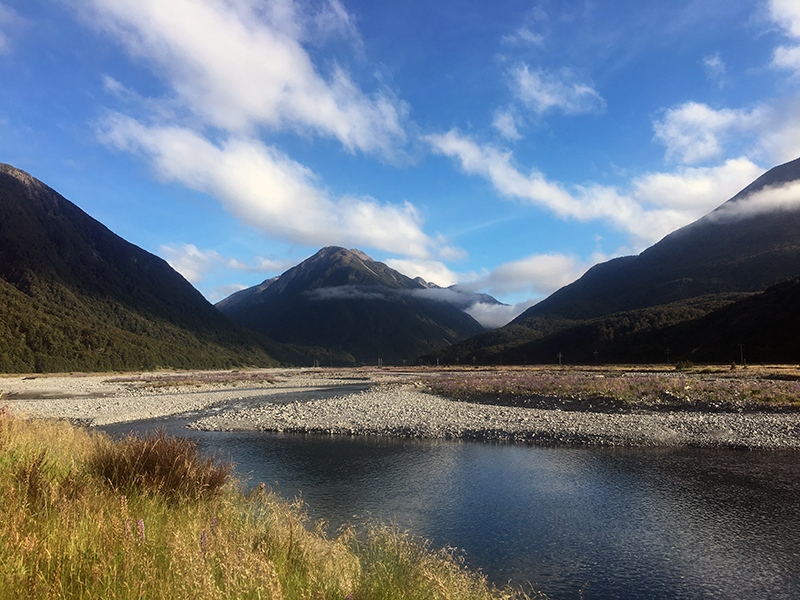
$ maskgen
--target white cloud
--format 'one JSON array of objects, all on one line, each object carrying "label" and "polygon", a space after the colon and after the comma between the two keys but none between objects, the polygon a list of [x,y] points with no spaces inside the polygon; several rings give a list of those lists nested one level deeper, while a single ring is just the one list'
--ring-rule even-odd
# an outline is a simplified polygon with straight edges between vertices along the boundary
[{"label": "white cloud", "polygon": [[525,26],[519,28],[512,34],[506,35],[501,38],[502,43],[517,45],[530,45],[538,47],[544,47],[545,43],[545,36],[539,33],[535,33]]},{"label": "white cloud", "polygon": [[718,158],[723,152],[723,145],[733,131],[750,131],[763,117],[759,108],[750,112],[730,109],[715,110],[703,103],[688,102],[677,107],[669,109],[663,119],[654,124],[656,137],[667,146],[667,159],[678,157],[683,163],[693,164],[711,159]]},{"label": "white cloud", "polygon": [[795,181],[783,185],[767,187],[763,189],[739,199],[732,203],[727,203],[708,216],[714,219],[735,219],[752,216],[758,214],[787,210],[796,210],[800,205],[800,183]]},{"label": "white cloud", "polygon": [[5,32],[17,26],[21,20],[18,14],[13,9],[2,3],[0,3],[0,55],[9,54],[11,51],[11,44],[8,33]]},{"label": "white cloud", "polygon": [[489,273],[467,284],[471,289],[484,290],[493,295],[502,295],[514,293],[529,293],[537,297],[548,295],[554,291],[572,282],[582,275],[590,266],[572,256],[556,253],[549,254],[535,254],[522,259],[503,264],[494,269]]},{"label": "white cloud", "polygon": [[772,18],[786,30],[787,34],[795,38],[800,38],[800,5],[794,0],[770,0],[769,4],[770,14]]},{"label": "white cloud", "polygon": [[649,173],[633,180],[633,196],[639,203],[685,211],[699,217],[720,205],[721,202],[733,196],[763,173],[762,169],[745,157],[735,158],[715,167],[683,167],[672,173]]},{"label": "white cloud", "polygon": [[[781,26],[789,37],[800,40],[800,4],[794,0],[770,0],[770,17]],[[773,66],[794,71],[800,73],[800,45],[780,46],[775,50],[773,57]]]},{"label": "white cloud", "polygon": [[179,273],[191,283],[196,284],[204,280],[206,276],[216,268],[218,264],[225,263],[225,259],[217,252],[213,250],[199,250],[194,244],[185,244],[181,246],[162,245],[159,250],[164,259]]},{"label": "white cloud", "polygon": [[707,78],[720,88],[723,88],[725,84],[726,66],[718,53],[711,55],[705,56],[702,61]]},{"label": "white cloud", "polygon": [[749,146],[744,153],[766,158],[772,164],[779,164],[800,157],[800,96],[791,98],[775,100],[760,104],[751,110],[739,109],[714,109],[705,104],[690,102],[669,109],[663,119],[654,124],[657,139],[667,146],[666,158],[678,157],[684,164],[693,164],[724,155],[727,145]]},{"label": "white cloud", "polygon": [[319,186],[315,174],[274,148],[252,138],[230,137],[218,146],[191,130],[178,127],[149,127],[122,115],[110,115],[102,125],[101,139],[120,149],[142,153],[149,158],[160,177],[216,197],[236,216],[265,233],[306,245],[352,245],[375,248],[427,260],[434,242],[421,231],[419,214],[411,204],[396,205],[382,204],[372,199],[347,197],[334,200]]},{"label": "white cloud", "polygon": [[800,46],[786,47],[788,46],[780,46],[775,50],[773,58],[773,65],[780,68],[785,69],[800,71]]},{"label": "white cloud", "polygon": [[499,110],[494,113],[492,125],[498,130],[502,136],[509,140],[515,141],[522,139],[522,136],[517,129],[516,121],[513,114],[507,110]]},{"label": "white cloud", "polygon": [[[191,283],[196,284],[205,280],[207,276],[224,271],[244,271],[250,273],[279,273],[294,265],[295,261],[284,259],[270,259],[263,257],[254,257],[255,265],[249,265],[236,259],[223,257],[220,253],[214,250],[200,250],[193,244],[183,244],[181,245],[161,245],[159,251],[165,260],[179,273]],[[229,293],[245,287],[237,284],[236,288]]]},{"label": "white cloud", "polygon": [[797,97],[777,102],[767,111],[763,120],[759,127],[759,147],[770,159],[773,164],[781,164],[800,157],[800,98]]},{"label": "white cloud", "polygon": [[505,325],[536,303],[536,301],[528,301],[512,305],[500,304],[477,303],[467,309],[466,312],[487,329],[494,329]]},{"label": "white cloud", "polygon": [[595,89],[588,84],[578,80],[576,75],[570,69],[563,69],[556,73],[549,72],[543,69],[530,70],[527,64],[519,64],[510,71],[512,81],[511,88],[517,99],[534,112],[541,114],[551,109],[557,109],[566,114],[598,113],[604,111],[606,107],[605,101]]},{"label": "white cloud", "polygon": [[512,164],[513,154],[490,146],[480,146],[470,138],[452,130],[443,135],[431,135],[426,138],[434,150],[458,161],[464,172],[486,178],[502,194],[543,208],[563,219],[574,219],[582,221],[601,220],[630,234],[634,248],[643,248],[657,241],[675,229],[696,219],[738,192],[762,171],[746,158],[729,161],[718,167],[683,169],[671,174],[647,174],[633,181],[633,193],[626,194],[612,187],[596,184],[574,186],[572,192],[557,182],[549,181],[543,174],[535,170],[526,175]]},{"label": "white cloud", "polygon": [[426,281],[442,287],[447,287],[454,284],[458,281],[458,276],[442,263],[438,261],[432,260],[394,259],[388,259],[384,261],[389,267],[411,278],[421,277]]},{"label": "white cloud", "polygon": [[[207,125],[242,135],[249,135],[260,128],[316,134],[337,139],[350,151],[376,152],[390,158],[406,139],[403,123],[408,108],[387,89],[380,86],[372,95],[362,92],[347,73],[336,64],[326,76],[319,72],[301,42],[306,20],[292,1],[275,2],[263,7],[250,1],[184,0],[80,0],[94,22],[121,42],[130,54],[148,61],[167,82],[181,103]],[[353,27],[340,3],[334,1],[326,4],[320,18],[329,27]]]}]

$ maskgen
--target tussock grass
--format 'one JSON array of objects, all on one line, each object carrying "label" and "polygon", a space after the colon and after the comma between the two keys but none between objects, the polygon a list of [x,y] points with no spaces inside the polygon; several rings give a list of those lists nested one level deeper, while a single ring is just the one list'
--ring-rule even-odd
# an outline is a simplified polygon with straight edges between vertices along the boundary
[{"label": "tussock grass", "polygon": [[156,491],[171,498],[194,498],[217,495],[229,480],[233,469],[231,464],[219,464],[211,457],[202,457],[194,443],[187,439],[167,437],[162,430],[142,437],[132,435],[115,444],[103,437],[96,438],[94,451],[88,462],[92,470],[111,484],[117,491],[126,493],[142,488]]},{"label": "tussock grass", "polygon": [[528,598],[523,592],[493,588],[478,574],[466,570],[446,551],[432,551],[427,545],[391,527],[376,525],[359,532],[349,527],[333,537],[309,521],[301,502],[286,502],[261,485],[247,492],[231,476],[230,466],[199,455],[191,443],[157,434],[144,438],[131,437],[115,443],[106,437],[64,423],[17,418],[0,408],[0,503],[4,513],[0,523],[0,598],[29,599],[63,598],[168,599],[256,599],[361,600],[384,599],[497,599]]}]

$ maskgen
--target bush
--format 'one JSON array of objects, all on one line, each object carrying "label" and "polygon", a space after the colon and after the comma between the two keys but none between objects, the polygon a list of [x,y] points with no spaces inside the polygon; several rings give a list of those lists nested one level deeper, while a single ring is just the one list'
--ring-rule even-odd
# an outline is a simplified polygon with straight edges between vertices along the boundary
[{"label": "bush", "polygon": [[163,494],[169,497],[180,497],[194,499],[216,495],[230,479],[234,465],[228,463],[218,464],[213,457],[202,457],[193,441],[182,438],[167,437],[162,429],[143,437],[131,435],[117,443],[112,443],[106,438],[98,438],[96,451],[90,462],[92,469],[120,492],[127,493],[135,487]]}]

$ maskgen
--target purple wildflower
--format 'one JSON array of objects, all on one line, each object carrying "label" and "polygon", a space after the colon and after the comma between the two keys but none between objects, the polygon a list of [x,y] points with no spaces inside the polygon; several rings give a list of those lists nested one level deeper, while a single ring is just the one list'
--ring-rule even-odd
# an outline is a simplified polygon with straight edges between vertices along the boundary
[{"label": "purple wildflower", "polygon": [[207,548],[208,530],[204,529],[201,534],[200,539],[200,543],[201,551],[204,558],[206,556]]},{"label": "purple wildflower", "polygon": [[145,524],[143,519],[139,519],[137,522],[139,533],[140,542],[145,543],[146,541],[145,528]]}]

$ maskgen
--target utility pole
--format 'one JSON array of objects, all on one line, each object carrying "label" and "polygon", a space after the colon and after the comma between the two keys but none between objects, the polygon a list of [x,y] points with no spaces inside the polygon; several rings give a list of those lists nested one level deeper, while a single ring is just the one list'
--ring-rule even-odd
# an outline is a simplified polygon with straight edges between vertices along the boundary
[{"label": "utility pole", "polygon": [[744,364],[743,347],[744,347],[743,343],[739,343],[738,345],[740,352],[740,363],[743,367],[745,363]]},{"label": "utility pole", "polygon": [[557,355],[558,359],[558,362],[559,366],[562,366],[562,354],[560,351]]}]

